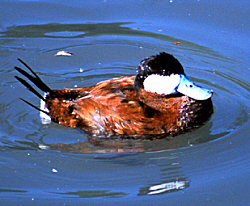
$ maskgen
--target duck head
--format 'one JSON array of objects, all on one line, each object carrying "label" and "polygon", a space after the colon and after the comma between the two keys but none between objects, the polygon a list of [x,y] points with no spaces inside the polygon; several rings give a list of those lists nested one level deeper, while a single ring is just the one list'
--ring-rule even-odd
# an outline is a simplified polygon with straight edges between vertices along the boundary
[{"label": "duck head", "polygon": [[135,90],[138,94],[141,89],[143,89],[148,92],[156,93],[160,95],[168,95],[180,93],[181,94],[189,97],[195,100],[205,100],[210,98],[213,94],[212,90],[209,90],[201,87],[192,82],[185,74],[182,66],[178,60],[168,53],[163,52],[153,56],[148,57],[141,61],[137,68],[137,74],[135,78],[134,87]]}]

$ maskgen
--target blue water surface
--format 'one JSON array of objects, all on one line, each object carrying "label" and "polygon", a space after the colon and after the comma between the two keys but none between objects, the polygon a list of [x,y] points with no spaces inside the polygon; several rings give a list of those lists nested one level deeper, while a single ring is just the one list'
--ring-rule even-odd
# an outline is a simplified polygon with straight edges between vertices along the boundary
[{"label": "blue water surface", "polygon": [[[0,2],[0,54],[1,58],[0,83],[0,205],[177,205],[249,205],[250,199],[248,189],[250,178],[250,119],[250,61],[249,42],[250,30],[249,26],[250,2],[246,0],[241,1],[181,0],[160,0],[118,1],[102,0],[80,1],[53,1],[49,0],[31,1],[12,0]],[[214,113],[212,117],[205,125],[198,129],[170,140],[141,141],[137,140],[104,141],[97,145],[88,142],[88,136],[80,131],[55,124],[43,125],[40,120],[38,112],[22,102],[19,98],[23,98],[38,106],[40,101],[14,78],[17,73],[13,66],[22,66],[17,57],[28,63],[49,86],[54,89],[84,87],[92,85],[104,80],[120,76],[135,75],[137,65],[144,58],[162,51],[173,54],[183,65],[188,76],[198,84],[214,91],[213,99]],[[54,56],[59,51],[71,51],[73,56]],[[55,145],[48,149],[47,145]]]}]

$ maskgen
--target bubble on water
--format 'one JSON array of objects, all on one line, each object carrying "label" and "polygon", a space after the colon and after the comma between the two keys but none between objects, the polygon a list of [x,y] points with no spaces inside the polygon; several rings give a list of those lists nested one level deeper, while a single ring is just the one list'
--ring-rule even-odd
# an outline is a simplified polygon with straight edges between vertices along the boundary
[{"label": "bubble on water", "polygon": [[52,167],[52,172],[55,173],[59,172],[58,171],[57,169],[53,168]]}]

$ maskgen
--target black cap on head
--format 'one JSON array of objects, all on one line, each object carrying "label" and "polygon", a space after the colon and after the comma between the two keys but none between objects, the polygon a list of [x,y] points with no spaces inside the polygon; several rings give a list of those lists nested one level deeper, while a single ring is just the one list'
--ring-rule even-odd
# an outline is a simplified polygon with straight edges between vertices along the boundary
[{"label": "black cap on head", "polygon": [[163,52],[159,54],[148,57],[141,61],[137,68],[137,73],[134,84],[135,91],[138,92],[140,88],[143,88],[143,83],[144,81],[149,75],[154,74],[165,75],[165,76],[173,74],[185,74],[182,66],[179,61],[170,54]]}]

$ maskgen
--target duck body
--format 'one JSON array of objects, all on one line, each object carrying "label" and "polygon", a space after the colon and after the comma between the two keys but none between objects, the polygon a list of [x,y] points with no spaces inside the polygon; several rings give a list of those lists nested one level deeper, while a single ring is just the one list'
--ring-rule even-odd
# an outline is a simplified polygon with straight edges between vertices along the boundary
[{"label": "duck body", "polygon": [[[39,88],[46,92],[45,98],[38,95],[45,103],[46,109],[38,109],[48,115],[53,122],[69,127],[78,128],[82,129],[93,137],[108,138],[119,135],[122,138],[137,138],[148,139],[165,137],[170,135],[172,136],[186,132],[195,127],[201,126],[206,121],[207,121],[213,112],[213,107],[211,99],[211,94],[203,96],[198,100],[176,91],[169,94],[164,93],[160,94],[154,91],[147,89],[144,83],[146,78],[151,75],[149,71],[145,71],[145,64],[150,66],[150,71],[156,65],[150,65],[147,61],[152,61],[162,55],[153,56],[153,60],[147,58],[141,62],[136,76],[128,76],[116,78],[104,81],[90,87],[70,89],[52,90],[40,80],[40,79],[32,70],[34,77],[16,66],[16,69],[34,83]],[[34,92],[33,88],[23,79],[15,77],[30,90]],[[178,79],[181,74],[177,73]]]}]

